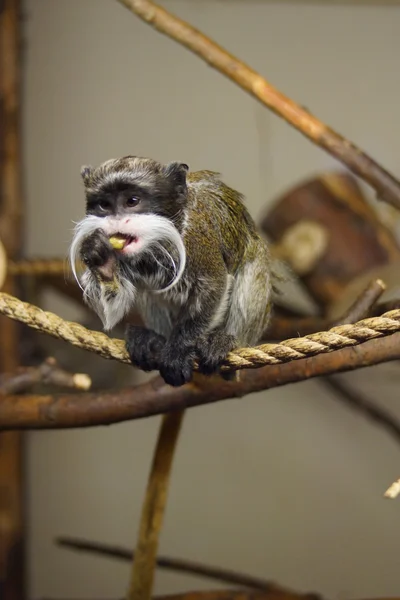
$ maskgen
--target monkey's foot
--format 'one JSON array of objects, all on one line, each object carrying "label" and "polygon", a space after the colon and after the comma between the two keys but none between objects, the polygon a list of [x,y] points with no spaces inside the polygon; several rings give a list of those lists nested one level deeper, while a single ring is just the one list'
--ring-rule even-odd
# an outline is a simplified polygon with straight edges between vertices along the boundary
[{"label": "monkey's foot", "polygon": [[147,372],[160,369],[160,358],[166,341],[164,337],[148,329],[136,326],[131,326],[127,328],[126,339],[126,347],[132,364],[142,370]]},{"label": "monkey's foot", "polygon": [[[200,372],[206,375],[210,375],[217,372],[221,364],[229,352],[233,350],[237,346],[237,342],[234,336],[227,334],[222,331],[216,330],[203,337],[197,342],[196,347],[199,364],[199,368]],[[228,380],[232,379],[232,373],[221,374],[221,375]]]},{"label": "monkey's foot", "polygon": [[179,348],[167,345],[166,345],[162,353],[162,359],[159,371],[165,382],[171,386],[178,387],[183,385],[191,380],[193,376],[193,367],[195,355],[194,348],[184,346]]}]

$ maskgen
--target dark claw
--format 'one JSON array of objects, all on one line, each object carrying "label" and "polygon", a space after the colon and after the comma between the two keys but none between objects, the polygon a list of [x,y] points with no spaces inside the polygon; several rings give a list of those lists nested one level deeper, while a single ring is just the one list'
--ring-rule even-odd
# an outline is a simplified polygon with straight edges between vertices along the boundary
[{"label": "dark claw", "polygon": [[164,337],[152,331],[142,327],[132,326],[128,328],[126,336],[126,347],[132,363],[135,366],[146,372],[158,370],[160,366],[160,357],[166,341]]},{"label": "dark claw", "polygon": [[[234,337],[219,330],[217,330],[200,339],[196,347],[199,360],[199,368],[200,372],[206,375],[210,375],[218,371],[219,367],[230,351],[237,347],[237,343]],[[228,380],[230,379],[228,375]]]},{"label": "dark claw", "polygon": [[165,346],[161,364],[159,370],[162,377],[166,383],[177,388],[192,380],[193,375],[194,351],[190,348],[173,348]]}]

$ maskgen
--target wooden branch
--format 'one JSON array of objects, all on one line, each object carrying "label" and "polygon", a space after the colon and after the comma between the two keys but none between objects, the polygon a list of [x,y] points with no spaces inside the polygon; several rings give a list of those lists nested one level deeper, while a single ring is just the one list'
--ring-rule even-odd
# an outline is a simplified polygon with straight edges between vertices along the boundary
[{"label": "wooden branch", "polygon": [[155,571],[160,532],[162,527],[174,455],[183,419],[184,411],[179,411],[165,415],[163,418],[155,451],[143,506],[135,555],[133,562],[130,586],[127,596],[128,600],[151,600]]},{"label": "wooden branch", "polygon": [[[234,571],[219,568],[191,561],[163,556],[159,555],[156,559],[156,563],[157,567],[175,571],[182,573],[204,577],[209,579],[243,587],[263,591],[270,589],[276,585],[267,580]],[[75,538],[63,537],[57,539],[56,543],[60,546],[75,550],[92,553],[110,558],[120,559],[124,561],[131,561],[134,557],[134,553],[127,549],[116,546],[108,545]]]},{"label": "wooden branch", "polygon": [[390,485],[390,486],[385,492],[384,497],[391,499],[395,499],[399,496],[400,492],[400,479],[398,479]]},{"label": "wooden branch", "polygon": [[38,383],[48,384],[85,391],[91,388],[91,380],[88,375],[81,373],[70,373],[60,368],[53,357],[48,357],[41,365],[33,367],[20,367],[13,372],[0,375],[0,394],[15,394],[24,392]]},{"label": "wooden branch", "polygon": [[190,25],[149,0],[117,0],[123,5],[159,32],[168,36],[185,47],[239,86],[293,126],[315,144],[322,148],[345,165],[354,173],[371,185],[376,191],[379,198],[400,209],[400,183],[386,170],[351,142],[343,137],[276,89],[254,70]]},{"label": "wooden branch", "polygon": [[159,376],[148,382],[132,388],[127,388],[112,392],[105,392],[74,394],[7,396],[0,398],[0,429],[49,429],[85,427],[109,424],[148,417],[246,395],[255,392],[326,375],[349,371],[381,363],[400,359],[400,332],[390,336],[365,342],[359,345],[283,364],[266,366],[255,370],[242,372],[240,381],[227,382],[218,377],[205,378],[178,388],[167,386]]},{"label": "wooden branch", "polygon": [[332,324],[332,327],[347,324],[352,324],[369,316],[378,299],[381,297],[386,288],[384,282],[379,279],[371,281],[363,291],[350,306],[342,317]]}]

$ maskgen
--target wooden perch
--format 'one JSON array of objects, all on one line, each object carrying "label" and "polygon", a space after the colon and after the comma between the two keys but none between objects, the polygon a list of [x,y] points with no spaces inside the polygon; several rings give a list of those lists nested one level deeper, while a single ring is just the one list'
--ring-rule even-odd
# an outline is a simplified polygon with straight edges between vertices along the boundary
[{"label": "wooden perch", "polygon": [[400,359],[400,332],[380,339],[371,340],[355,346],[290,362],[285,364],[271,365],[251,371],[242,371],[240,381],[227,382],[219,378],[210,377],[176,388],[166,385],[160,377],[156,377],[147,383],[115,391],[74,394],[7,396],[0,398],[0,429],[48,429],[85,427],[109,424],[148,417],[228,399],[242,397],[251,393],[330,374],[349,371],[381,363]]},{"label": "wooden perch", "polygon": [[151,600],[157,557],[159,538],[163,522],[171,473],[173,460],[182,423],[184,411],[178,411],[164,416],[160,428],[143,505],[136,549],[132,565],[131,580],[127,596],[128,600]]},{"label": "wooden perch", "polygon": [[261,75],[190,25],[149,0],[117,0],[123,5],[161,33],[173,39],[191,51],[242,88],[311,140],[345,165],[354,173],[371,185],[376,190],[378,197],[400,209],[400,182],[359,148],[323,123],[306,110],[284,95],[264,79]]}]

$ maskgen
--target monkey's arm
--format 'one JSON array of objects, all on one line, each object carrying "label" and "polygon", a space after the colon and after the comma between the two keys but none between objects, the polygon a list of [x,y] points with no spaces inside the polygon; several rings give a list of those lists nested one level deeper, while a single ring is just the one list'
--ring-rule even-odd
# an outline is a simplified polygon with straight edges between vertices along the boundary
[{"label": "monkey's arm", "polygon": [[80,249],[80,256],[83,263],[92,271],[98,271],[101,275],[103,279],[112,279],[113,271],[115,267],[115,262],[113,249],[105,233],[100,229],[95,231],[84,240]]},{"label": "monkey's arm", "polygon": [[[166,382],[174,386],[179,386],[191,380],[193,371],[193,362],[196,357],[199,361],[200,371],[206,374],[215,371],[221,361],[231,349],[235,347],[235,339],[226,333],[223,326],[224,317],[222,305],[227,293],[228,277],[225,268],[222,264],[218,266],[221,271],[218,276],[201,278],[192,289],[187,302],[182,308],[178,316],[174,330],[164,346],[161,356],[160,373]],[[211,331],[209,330],[220,309],[221,311],[221,323]]]}]

